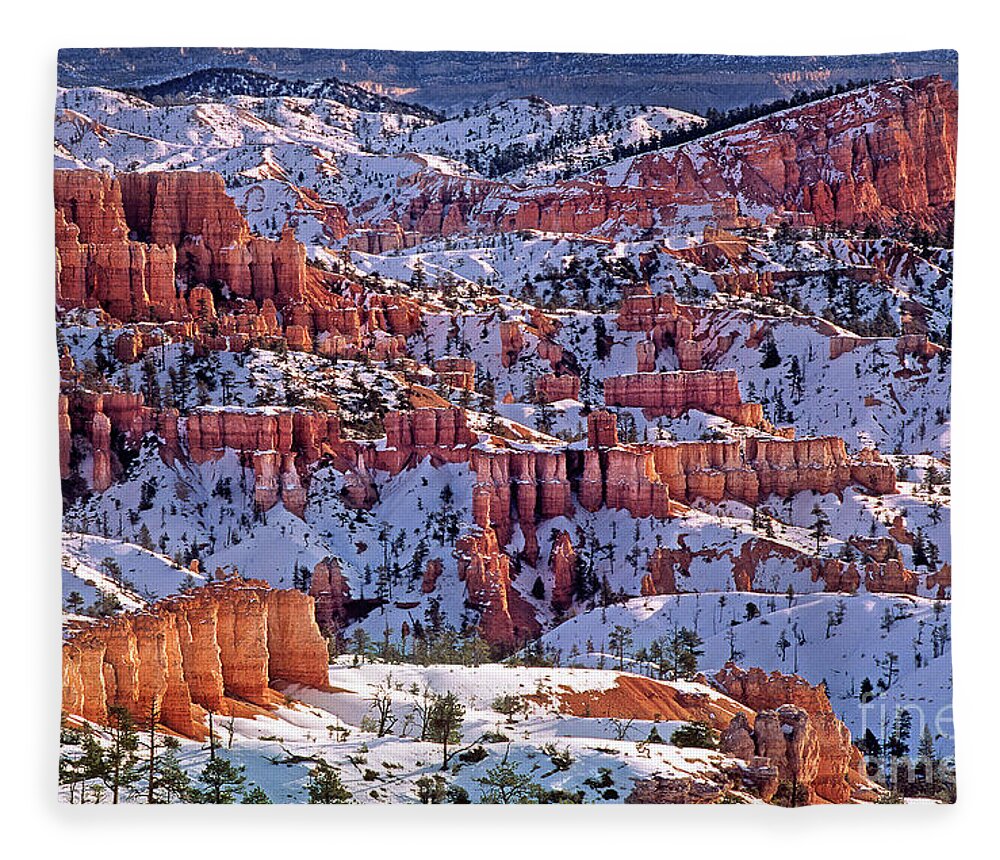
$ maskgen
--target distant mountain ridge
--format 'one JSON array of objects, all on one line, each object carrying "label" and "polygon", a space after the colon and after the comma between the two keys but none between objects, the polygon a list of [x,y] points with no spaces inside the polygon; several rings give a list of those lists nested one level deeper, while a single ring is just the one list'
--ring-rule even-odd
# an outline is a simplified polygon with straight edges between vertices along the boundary
[{"label": "distant mountain ridge", "polygon": [[244,68],[286,79],[317,81],[333,77],[394,98],[403,98],[451,115],[481,103],[537,95],[555,104],[662,105],[702,114],[709,109],[724,110],[786,98],[796,90],[830,87],[851,80],[938,75],[957,83],[957,53],[949,50],[842,56],[762,56],[667,54],[603,54],[452,51],[429,52],[248,48],[147,48],[139,49],[65,49],[59,53],[59,85],[66,87],[93,86],[141,88],[189,73],[217,68]]},{"label": "distant mountain ridge", "polygon": [[154,104],[185,103],[220,99],[232,96],[277,97],[292,97],[333,100],[358,110],[374,112],[391,112],[416,116],[433,121],[441,120],[441,115],[421,105],[403,102],[389,97],[373,93],[363,88],[331,77],[315,81],[291,80],[252,70],[228,67],[199,70],[185,75],[145,86],[125,88],[125,92],[135,94]]}]

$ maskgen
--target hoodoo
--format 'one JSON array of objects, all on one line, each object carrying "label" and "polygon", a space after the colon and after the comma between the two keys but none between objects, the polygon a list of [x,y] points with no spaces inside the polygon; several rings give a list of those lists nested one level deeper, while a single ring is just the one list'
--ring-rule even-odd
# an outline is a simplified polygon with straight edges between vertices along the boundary
[{"label": "hoodoo", "polygon": [[148,611],[124,614],[71,631],[63,647],[63,712],[106,724],[110,707],[123,707],[141,724],[154,711],[162,725],[186,736],[202,736],[205,712],[228,713],[239,699],[266,708],[280,699],[270,692],[270,684],[281,681],[319,688],[327,687],[328,653],[314,616],[313,599],[301,592],[273,590],[263,581],[230,579],[152,605]]}]

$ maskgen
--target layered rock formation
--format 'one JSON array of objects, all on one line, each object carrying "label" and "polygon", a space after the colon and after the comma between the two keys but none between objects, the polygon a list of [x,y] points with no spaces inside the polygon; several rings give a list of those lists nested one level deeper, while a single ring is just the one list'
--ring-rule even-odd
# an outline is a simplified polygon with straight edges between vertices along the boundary
[{"label": "layered rock formation", "polygon": [[535,394],[537,401],[545,403],[552,403],[564,400],[579,400],[580,390],[580,378],[572,374],[545,374],[535,380]]},{"label": "layered rock formation", "polygon": [[315,622],[312,598],[297,591],[273,591],[264,581],[232,579],[154,604],[148,611],[118,615],[71,632],[63,647],[63,711],[99,723],[107,723],[109,707],[123,707],[139,722],[147,721],[152,709],[163,726],[191,738],[203,735],[205,711],[228,713],[236,698],[265,708],[275,702],[268,686],[278,680],[320,688],[328,687],[326,645]]},{"label": "layered rock formation", "polygon": [[[524,555],[533,565],[538,559],[537,525],[539,521],[572,514],[571,488],[567,475],[567,459],[565,450],[494,450],[474,449],[469,464],[476,477],[473,514],[478,525],[495,529],[502,545],[510,541],[514,521],[519,525],[524,537]],[[477,496],[488,501],[476,505]]]},{"label": "layered rock formation", "polygon": [[670,496],[668,486],[659,480],[652,454],[632,447],[617,447],[605,449],[589,449],[584,452],[583,469],[580,483],[579,498],[581,506],[590,511],[595,511],[604,506],[614,509],[627,510],[633,517],[642,518],[651,516],[661,519],[670,517]]},{"label": "layered rock formation", "polygon": [[603,410],[595,410],[588,415],[588,446],[592,448],[607,447],[616,447],[619,443],[617,428],[617,419],[614,413]]},{"label": "layered rock formation", "polygon": [[216,173],[183,171],[123,173],[114,178],[96,171],[55,171],[57,290],[59,304],[65,307],[100,305],[116,318],[125,321],[178,319],[186,310],[175,288],[178,277],[189,285],[223,283],[236,296],[273,301],[279,306],[304,299],[306,282],[305,249],[286,228],[278,242],[254,236]]},{"label": "layered rock formation", "polygon": [[[588,415],[588,449],[584,454],[580,492],[581,506],[595,511],[606,501],[609,507],[626,507],[633,511],[633,506],[609,502],[609,473],[612,483],[665,485],[669,498],[689,502],[699,498],[716,503],[729,498],[752,505],[771,494],[787,497],[808,490],[824,493],[838,492],[855,483],[878,495],[895,493],[895,472],[891,464],[882,461],[878,453],[865,448],[854,458],[848,456],[843,440],[838,437],[822,437],[794,440],[754,435],[741,440],[689,441],[618,446],[614,414],[598,410]],[[622,492],[643,494],[636,490],[611,490],[611,499],[619,499]]]},{"label": "layered rock formation", "polygon": [[455,357],[445,357],[435,361],[434,370],[440,382],[445,385],[471,391],[475,389],[475,379],[476,367],[475,362],[470,359]]},{"label": "layered rock formation", "polygon": [[60,464],[65,477],[69,477],[73,437],[85,440],[90,466],[89,483],[94,492],[102,492],[108,488],[120,469],[118,459],[112,446],[113,437],[119,438],[124,445],[135,446],[146,433],[159,429],[160,423],[158,412],[144,405],[143,394],[118,391],[100,393],[74,387],[60,396]]},{"label": "layered rock formation", "polygon": [[764,424],[762,407],[758,404],[742,402],[736,371],[704,371],[644,373],[607,377],[604,381],[605,403],[609,406],[640,408],[648,418],[663,416],[676,418],[693,409],[727,418],[735,423],[757,428]]},{"label": "layered rock formation", "polygon": [[624,229],[648,230],[677,219],[682,212],[697,211],[723,229],[746,226],[750,220],[737,214],[737,200],[795,224],[850,227],[912,225],[939,230],[951,222],[954,197],[958,91],[939,77],[885,82],[790,109],[683,145],[636,156],[609,170],[603,169],[544,188],[521,189],[501,183],[446,176],[429,183],[419,174],[409,180],[420,188],[400,217],[407,228],[435,234],[463,232],[472,227],[505,231],[527,230],[614,235]]},{"label": "layered rock formation", "polygon": [[220,459],[228,448],[237,452],[254,471],[254,504],[266,511],[282,500],[288,510],[302,517],[306,501],[307,467],[329,455],[340,468],[350,469],[360,455],[356,444],[341,439],[339,418],[331,413],[289,408],[238,408],[200,407],[181,420],[176,409],[154,409],[145,405],[142,393],[116,391],[100,393],[72,387],[60,396],[60,466],[63,477],[69,477],[73,437],[84,439],[92,472],[87,476],[94,491],[103,493],[110,485],[120,467],[113,440],[125,448],[135,448],[147,434],[155,432],[160,440],[160,455],[167,464],[184,455],[197,464]]},{"label": "layered rock formation", "polygon": [[641,594],[645,596],[677,593],[675,566],[679,560],[677,556],[684,550],[674,550],[662,547],[656,547],[648,558],[647,567],[648,573],[643,576],[641,583]]},{"label": "layered rock formation", "polygon": [[678,304],[672,295],[637,294],[626,297],[621,304],[617,321],[618,328],[624,331],[640,331],[650,334],[650,341],[637,343],[637,369],[640,374],[655,371],[656,358],[663,349],[672,348],[677,355],[678,365],[682,371],[693,371],[701,368],[702,352],[701,345],[693,339],[694,309]]},{"label": "layered rock formation", "polygon": [[820,802],[848,803],[856,792],[870,796],[873,792],[866,776],[860,753],[852,744],[850,730],[834,715],[823,686],[813,687],[797,676],[773,672],[770,676],[757,667],[745,671],[730,663],[714,677],[726,694],[757,712],[752,728],[745,717],[738,714],[720,739],[720,750],[748,760],[754,755],[767,759],[778,768],[781,780],[795,783],[804,794],[806,803]]},{"label": "layered rock formation", "polygon": [[510,572],[510,559],[503,553],[495,531],[488,525],[460,538],[456,545],[459,580],[465,583],[468,603],[481,611],[480,630],[483,638],[502,652],[507,652],[538,636],[541,630],[530,606],[511,585]]},{"label": "layered rock formation", "polygon": [[302,483],[306,476],[305,468],[326,455],[350,460],[354,446],[341,440],[339,419],[335,415],[307,410],[267,408],[255,409],[230,409],[214,407],[201,407],[190,414],[184,422],[188,451],[192,461],[199,464],[222,457],[226,449],[232,449],[249,458],[254,472],[254,503],[262,510],[268,510],[281,500],[290,512],[302,517],[306,500],[306,490]]},{"label": "layered rock formation", "polygon": [[333,632],[339,630],[347,619],[347,604],[350,599],[350,588],[341,571],[339,560],[329,557],[317,563],[312,571],[309,593],[315,601],[315,614],[320,630],[324,632]]},{"label": "layered rock formation", "polygon": [[568,533],[564,531],[559,531],[552,543],[549,558],[549,567],[553,580],[551,595],[551,604],[553,609],[558,612],[567,610],[572,604],[575,569],[577,558],[572,542]]},{"label": "layered rock formation", "polygon": [[641,189],[674,191],[676,199],[694,203],[722,195],[738,196],[779,213],[796,212],[799,223],[861,227],[874,223],[887,226],[899,222],[939,228],[950,219],[954,195],[957,106],[957,91],[941,78],[932,77],[910,82],[889,82],[819,101],[749,123],[736,132],[726,131],[690,145],[637,157],[624,178],[624,183]]},{"label": "layered rock formation", "polygon": [[407,412],[389,411],[383,421],[386,433],[386,446],[373,452],[375,467],[396,474],[428,456],[435,465],[469,461],[471,447],[478,442],[478,436],[468,426],[466,412],[459,407],[429,407]]}]

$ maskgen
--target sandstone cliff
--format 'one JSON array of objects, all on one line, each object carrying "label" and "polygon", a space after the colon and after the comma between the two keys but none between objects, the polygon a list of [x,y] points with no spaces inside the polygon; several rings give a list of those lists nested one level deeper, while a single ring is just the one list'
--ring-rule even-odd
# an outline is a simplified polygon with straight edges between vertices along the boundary
[{"label": "sandstone cliff", "polygon": [[847,803],[855,792],[871,796],[873,790],[866,776],[860,753],[852,744],[849,729],[834,715],[823,686],[812,686],[797,676],[774,672],[768,675],[758,668],[745,671],[730,663],[714,677],[719,686],[726,694],[757,712],[752,729],[745,717],[737,716],[722,737],[720,749],[746,759],[752,754],[768,759],[777,766],[781,780],[795,781],[804,792],[807,803],[820,802]]},{"label": "sandstone cliff", "polygon": [[869,224],[944,228],[952,220],[956,156],[958,94],[952,85],[938,77],[916,80],[884,82],[791,109],[686,144],[637,156],[619,164],[614,171],[603,169],[544,188],[520,189],[503,183],[447,177],[430,182],[418,174],[408,181],[421,189],[410,201],[401,220],[411,229],[430,234],[460,233],[473,227],[505,231],[522,230],[613,235],[626,228],[650,229],[675,219],[683,207],[702,207],[719,228],[746,226],[750,220],[738,214],[737,200],[792,223],[862,228]]},{"label": "sandstone cliff", "polygon": [[503,553],[495,531],[487,526],[460,538],[456,545],[459,580],[465,583],[468,603],[480,611],[480,630],[484,639],[502,653],[507,653],[539,635],[541,628],[530,606],[511,585],[510,572],[510,559]]},{"label": "sandstone cliff", "polygon": [[727,418],[735,423],[757,428],[764,424],[761,405],[742,402],[736,371],[701,371],[644,373],[607,377],[604,381],[605,403],[609,406],[640,408],[649,419],[660,416],[678,417],[693,409]]},{"label": "sandstone cliff", "polygon": [[262,581],[230,579],[155,604],[146,611],[124,614],[71,631],[63,647],[63,711],[99,723],[106,723],[110,706],[124,707],[138,722],[146,721],[153,707],[162,726],[190,737],[204,736],[204,712],[229,713],[241,700],[265,708],[277,701],[268,686],[278,680],[320,688],[327,688],[327,647],[315,622],[312,598],[297,591],[275,591]]}]

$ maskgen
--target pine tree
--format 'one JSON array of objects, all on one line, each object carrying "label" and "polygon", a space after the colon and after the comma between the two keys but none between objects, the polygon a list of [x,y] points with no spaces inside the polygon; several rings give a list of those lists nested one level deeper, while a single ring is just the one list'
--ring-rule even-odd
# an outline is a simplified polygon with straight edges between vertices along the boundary
[{"label": "pine tree", "polygon": [[208,804],[231,804],[235,803],[237,793],[241,790],[245,782],[244,767],[234,765],[218,752],[205,766],[199,775],[199,780],[205,788],[195,790],[194,797],[197,803]]},{"label": "pine tree", "polygon": [[505,760],[488,770],[485,776],[476,780],[484,789],[481,796],[481,803],[504,804],[515,804],[532,803],[537,796],[539,786],[531,780],[530,776],[521,772],[516,763],[509,762]]},{"label": "pine tree", "polygon": [[354,802],[350,792],[343,784],[338,770],[321,759],[310,772],[306,787],[309,797],[309,804],[342,804]]},{"label": "pine tree", "polygon": [[860,701],[862,704],[870,702],[874,697],[874,691],[872,682],[867,676],[861,681],[860,692]]},{"label": "pine tree", "polygon": [[156,789],[161,792],[158,802],[168,803],[177,802],[185,802],[189,799],[190,787],[190,779],[180,765],[178,753],[181,743],[175,738],[168,736],[162,740],[164,751],[158,760],[156,778]]},{"label": "pine tree", "polygon": [[608,643],[618,658],[619,671],[624,671],[624,661],[626,652],[631,646],[633,642],[633,637],[631,631],[626,627],[619,625],[615,625],[608,635]]},{"label": "pine tree", "polygon": [[241,804],[271,804],[272,802],[266,793],[259,786],[252,784],[243,794]]},{"label": "pine tree", "polygon": [[923,790],[924,795],[928,793],[935,780],[935,773],[937,769],[937,759],[933,736],[928,723],[925,722],[918,747],[918,760],[915,770],[915,775]]},{"label": "pine tree", "polygon": [[100,775],[102,780],[112,793],[112,804],[118,804],[123,795],[140,779],[137,753],[139,742],[131,715],[123,707],[115,706],[109,709],[109,718],[111,725],[111,743],[104,753],[104,766]]},{"label": "pine tree", "polygon": [[698,667],[698,658],[704,653],[701,649],[703,641],[696,632],[687,628],[680,628],[666,638],[663,651],[671,680],[689,679],[697,673]]},{"label": "pine tree", "polygon": [[827,536],[829,532],[830,524],[829,518],[823,510],[821,506],[817,503],[812,510],[813,521],[810,527],[809,533],[816,541],[816,551],[817,555],[821,552],[822,542]]},{"label": "pine tree", "polygon": [[442,763],[441,770],[446,770],[451,756],[449,752],[449,744],[459,743],[461,739],[461,729],[465,714],[465,708],[452,691],[446,694],[435,696],[431,704],[427,722],[427,739],[442,745]]},{"label": "pine tree", "polygon": [[776,367],[782,362],[774,340],[769,336],[762,345],[762,358],[760,366],[763,369],[770,369]]},{"label": "pine tree", "polygon": [[670,744],[680,747],[692,747],[716,750],[718,746],[717,734],[705,721],[693,721],[684,724],[671,734]]}]

